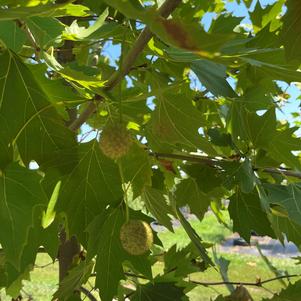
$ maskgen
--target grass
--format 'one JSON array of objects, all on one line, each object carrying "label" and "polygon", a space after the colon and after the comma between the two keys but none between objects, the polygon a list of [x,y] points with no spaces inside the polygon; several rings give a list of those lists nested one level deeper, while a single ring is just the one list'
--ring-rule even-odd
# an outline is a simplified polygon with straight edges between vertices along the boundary
[{"label": "grass", "polygon": [[[219,243],[232,233],[230,230],[218,222],[213,214],[207,214],[204,219],[200,223],[198,219],[193,219],[189,221],[191,225],[195,230],[199,234],[203,241],[211,243]],[[182,227],[176,228],[174,234],[168,231],[164,231],[159,233],[159,237],[163,243],[164,247],[167,249],[176,243],[180,248],[188,244],[190,241],[186,233]],[[226,221],[230,221],[228,215],[225,216]]]},{"label": "grass", "polygon": [[[257,256],[233,254],[222,254],[217,254],[232,262],[229,264],[229,278],[231,281],[246,282],[255,282],[259,276],[262,280],[274,277],[273,273],[271,272],[261,258]],[[49,301],[57,288],[58,276],[58,267],[56,263],[41,268],[37,267],[31,274],[31,281],[24,281],[24,292],[25,300],[27,300],[26,296],[30,295],[34,301]],[[196,220],[190,220],[191,224],[202,238],[204,241],[218,243],[220,242],[232,232],[218,223],[213,215],[209,213],[201,223]],[[190,301],[210,301],[220,294],[226,295],[229,294],[225,285],[205,287],[201,285],[189,292],[189,297]],[[182,247],[190,241],[182,227],[178,227],[173,234],[167,231],[159,233],[159,237],[163,242],[165,249],[176,243],[178,247]],[[270,298],[273,293],[280,291],[283,287],[279,281],[275,281],[263,286],[266,288],[252,287],[248,287],[249,291],[254,299],[256,301],[262,300],[262,298]],[[283,259],[275,258],[270,259],[276,268],[284,270],[291,274],[300,273],[300,267],[295,265],[295,260],[288,258]],[[211,268],[203,273],[195,273],[190,276],[192,280],[205,282],[214,282],[222,280],[220,275],[215,269]],[[47,254],[39,254],[37,260],[37,265],[42,266],[46,265],[52,261]],[[154,268],[154,273],[160,273],[163,268],[163,263],[157,263]],[[7,301],[12,299],[5,297],[3,290],[0,296],[0,300]]]}]

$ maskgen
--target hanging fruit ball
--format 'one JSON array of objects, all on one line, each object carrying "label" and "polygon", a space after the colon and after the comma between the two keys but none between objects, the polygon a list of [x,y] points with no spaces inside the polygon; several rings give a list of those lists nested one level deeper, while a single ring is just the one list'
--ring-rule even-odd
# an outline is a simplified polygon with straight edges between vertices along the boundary
[{"label": "hanging fruit ball", "polygon": [[153,233],[151,228],[149,224],[144,221],[138,220],[130,220],[130,221],[122,225],[120,232],[120,238],[122,247],[131,255],[141,255],[148,251],[151,247],[153,243]]},{"label": "hanging fruit ball", "polygon": [[130,148],[132,144],[132,140],[131,136],[129,132],[123,124],[119,122],[114,123],[110,123],[106,125],[101,134],[100,140],[99,142],[100,148],[105,155],[110,158],[115,160],[120,158],[126,154]]}]

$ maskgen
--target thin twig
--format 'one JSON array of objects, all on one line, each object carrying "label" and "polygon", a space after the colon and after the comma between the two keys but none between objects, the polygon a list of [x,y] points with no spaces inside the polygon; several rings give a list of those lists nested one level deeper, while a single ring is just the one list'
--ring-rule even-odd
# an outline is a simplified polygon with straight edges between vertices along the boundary
[{"label": "thin twig", "polygon": [[87,296],[91,301],[97,301],[96,296],[95,298],[93,294],[92,293],[92,292],[94,289],[94,288],[91,290],[86,289],[85,287],[81,286],[80,289],[81,292],[85,295],[84,300]]},{"label": "thin twig", "polygon": [[277,281],[280,279],[291,278],[297,277],[301,277],[301,274],[294,274],[292,275],[284,275],[268,279],[264,280],[263,281],[259,280],[255,282],[246,282],[230,281],[210,282],[205,282],[190,280],[191,283],[206,286],[213,286],[230,284],[235,285],[254,286],[261,287],[265,284],[270,282]]},{"label": "thin twig", "polygon": [[[128,53],[124,59],[122,64],[118,70],[111,75],[106,84],[105,90],[108,91],[114,88],[124,77],[130,70],[139,55],[143,50],[152,37],[153,35],[150,30],[146,27],[141,33],[131,49]],[[75,131],[94,113],[97,108],[97,104],[94,102],[90,102],[88,106],[85,110],[69,127],[71,130]],[[166,0],[162,6],[159,9],[158,13],[163,17],[168,17],[176,8],[181,2],[181,0]],[[98,95],[98,101],[103,99]]]},{"label": "thin twig", "polygon": [[29,28],[25,22],[18,19],[17,18],[16,23],[20,29],[24,31],[29,41],[33,47],[35,52],[35,56],[37,61],[40,61],[39,56],[41,49],[36,40],[34,36]]},{"label": "thin twig", "polygon": [[[188,282],[191,283],[200,285],[204,286],[208,286],[229,285],[235,285],[254,286],[261,287],[265,284],[270,283],[268,282],[278,281],[281,279],[286,279],[290,278],[301,277],[301,274],[293,274],[291,275],[283,275],[272,278],[271,278],[264,280],[260,280],[260,279],[255,282],[249,282],[229,281],[224,281],[208,282],[204,282],[192,280],[189,279]],[[125,275],[130,277],[134,277],[147,280],[148,278],[144,276],[138,275],[131,273],[126,272]],[[90,277],[95,277],[97,273],[93,273]]]},{"label": "thin twig", "polygon": [[284,175],[293,177],[301,179],[301,173],[299,172],[292,171],[290,170],[283,169],[279,168],[281,169],[269,168],[263,168],[262,171],[266,173],[282,174]]}]

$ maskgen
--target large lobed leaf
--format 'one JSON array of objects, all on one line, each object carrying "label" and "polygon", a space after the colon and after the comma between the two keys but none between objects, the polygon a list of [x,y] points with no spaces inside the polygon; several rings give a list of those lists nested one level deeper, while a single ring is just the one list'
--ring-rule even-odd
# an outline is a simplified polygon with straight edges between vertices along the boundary
[{"label": "large lobed leaf", "polygon": [[20,267],[20,262],[24,247],[28,243],[30,228],[34,226],[37,218],[34,214],[35,210],[42,206],[45,206],[47,202],[47,198],[41,186],[41,178],[35,171],[31,171],[25,168],[20,166],[16,163],[12,163],[4,170],[0,174],[0,221],[1,225],[0,238],[0,242],[4,250],[7,262],[8,262],[18,270]]},{"label": "large lobed leaf", "polygon": [[5,165],[10,159],[8,154],[12,151],[12,147],[16,142],[23,161],[27,164],[32,160],[36,160],[39,164],[48,160],[53,159],[59,160],[58,151],[75,146],[75,138],[73,133],[65,127],[63,121],[51,104],[31,72],[23,62],[13,52],[7,51],[0,56],[0,62],[1,66],[0,75],[0,135],[1,141],[0,164]]}]

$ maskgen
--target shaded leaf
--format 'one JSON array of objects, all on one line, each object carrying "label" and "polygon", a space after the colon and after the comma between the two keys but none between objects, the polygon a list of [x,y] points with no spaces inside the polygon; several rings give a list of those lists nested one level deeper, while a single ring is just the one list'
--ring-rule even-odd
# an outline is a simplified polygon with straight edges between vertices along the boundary
[{"label": "shaded leaf", "polygon": [[20,51],[22,47],[26,40],[26,36],[24,32],[20,29],[16,22],[12,20],[7,20],[9,21],[0,21],[0,41],[2,41],[6,46],[8,48],[16,52]]},{"label": "shaded leaf", "polygon": [[188,205],[192,213],[196,214],[200,220],[201,220],[208,209],[211,199],[205,193],[200,190],[195,180],[191,178],[182,180],[176,187],[175,198],[178,206],[183,206]]},{"label": "shaded leaf", "polygon": [[275,296],[270,299],[265,299],[262,301],[299,301],[300,297],[301,287],[301,281],[299,280],[293,284],[289,284],[287,288],[283,290],[278,294],[274,295]]},{"label": "shaded leaf", "polygon": [[[62,178],[61,192],[57,203],[56,210],[65,212],[68,219],[68,226],[71,233],[82,233],[87,226],[94,217],[102,212],[108,204],[115,204],[119,201],[123,194],[121,187],[121,181],[117,165],[111,160],[101,153],[97,141],[94,140],[88,143],[80,144],[78,152],[78,161],[74,162],[74,166],[68,175]],[[56,168],[55,162],[52,168]]]},{"label": "shaded leaf", "polygon": [[154,188],[150,187],[145,187],[145,188],[142,194],[142,199],[144,202],[149,212],[156,218],[158,222],[166,227],[171,231],[173,232],[173,230],[171,220],[168,214],[172,214],[172,210],[171,208],[167,203],[166,198],[162,192]]},{"label": "shaded leaf", "polygon": [[222,175],[223,181],[223,185],[228,188],[234,187],[232,186],[234,185],[239,185],[241,191],[245,193],[249,193],[253,191],[254,187],[255,187],[256,179],[255,175],[253,171],[253,168],[249,159],[246,159],[242,162],[226,162],[226,161],[221,164],[224,170],[224,172]]},{"label": "shaded leaf", "polygon": [[[145,272],[149,276],[151,270],[147,259],[149,252],[144,255],[136,256],[128,254],[121,246],[120,237],[120,228],[126,220],[124,212],[120,207],[112,210],[109,209],[101,215],[97,216],[89,226],[87,230],[89,234],[89,242],[87,252],[87,258],[93,258],[96,251],[97,261],[95,266],[96,278],[96,287],[99,288],[101,299],[105,301],[111,301],[113,296],[117,295],[118,284],[121,279],[125,279],[122,263],[128,260],[136,270],[141,273]],[[131,213],[131,217],[136,218],[136,214]],[[144,220],[140,213],[138,219]]]},{"label": "shaded leaf", "polygon": [[269,144],[265,149],[269,152],[270,156],[276,161],[281,163],[285,163],[289,167],[294,167],[301,170],[301,165],[300,161],[297,156],[291,152],[295,150],[297,151],[301,149],[301,138],[295,137],[293,135],[297,128],[289,128],[283,131],[278,131],[272,136]]},{"label": "shaded leaf", "polygon": [[36,41],[40,47],[41,48],[51,45],[53,45],[57,44],[61,40],[60,36],[64,28],[64,25],[56,19],[55,18],[47,17],[32,17],[27,19],[26,24],[34,36]]},{"label": "shaded leaf", "polygon": [[145,301],[143,300],[155,301],[159,300],[166,301],[173,300],[177,301],[181,301],[188,300],[188,298],[185,294],[184,289],[186,288],[178,286],[177,287],[176,283],[164,282],[157,282],[153,283],[149,283],[145,285],[139,285],[136,292],[131,299],[131,300],[136,301]]},{"label": "shaded leaf", "polygon": [[286,186],[284,185],[269,184],[265,184],[264,188],[265,187],[268,193],[268,199],[271,204],[278,204],[284,208],[287,212],[291,220],[300,225],[301,225],[301,183],[297,183],[295,184],[291,184]]},{"label": "shaded leaf", "polygon": [[[58,152],[64,149],[70,148],[74,146],[76,141],[73,133],[65,127],[63,121],[53,107],[28,68],[17,56],[10,52],[6,52],[0,56],[0,63],[2,67],[0,71],[0,126],[1,148],[0,163],[1,161],[2,153],[7,153],[10,145],[16,143],[24,163],[28,164],[32,160],[36,160],[39,164],[51,159],[60,160]],[[18,97],[14,97],[16,89],[18,92]],[[14,102],[14,106],[10,105]]]},{"label": "shaded leaf", "polygon": [[57,298],[60,300],[65,301],[70,300],[69,297],[73,295],[74,296],[74,292],[79,291],[81,286],[87,282],[92,272],[93,267],[95,262],[91,261],[90,262],[82,261],[76,266],[68,271],[68,273],[63,279],[60,283],[59,286],[58,290],[54,293],[53,298]]},{"label": "shaded leaf", "polygon": [[301,243],[301,226],[290,219],[285,217],[278,216],[272,215],[270,218],[271,221],[271,225],[278,239],[283,243],[284,243],[285,239],[292,242],[298,246],[300,249]]},{"label": "shaded leaf", "polygon": [[245,194],[239,191],[237,191],[230,199],[229,211],[231,219],[233,220],[233,230],[237,232],[247,241],[249,241],[251,236],[251,230],[253,230],[260,235],[264,236],[265,235],[272,237],[274,236],[273,231],[271,228],[270,223],[265,212],[262,210],[260,202],[257,193],[253,193]]},{"label": "shaded leaf", "polygon": [[50,17],[69,16],[67,15],[81,17],[87,16],[90,14],[86,11],[89,11],[89,9],[82,5],[71,4],[69,0],[67,3],[57,4],[48,4],[29,7],[25,7],[19,6],[20,7],[7,8],[1,7],[0,12],[0,20],[8,20],[23,19],[34,16],[45,16]]},{"label": "shaded leaf", "polygon": [[47,198],[40,184],[41,178],[35,171],[31,171],[15,163],[8,166],[0,175],[0,190],[1,222],[0,241],[5,253],[6,260],[18,270],[23,250],[28,241],[30,228],[34,226],[34,210],[38,207],[47,205]]},{"label": "shaded leaf", "polygon": [[201,83],[213,94],[216,96],[234,97],[237,96],[236,94],[226,79],[227,75],[226,72],[226,68],[224,65],[218,64],[208,60],[197,60],[192,63],[191,66],[192,71],[196,74]]},{"label": "shaded leaf", "polygon": [[135,143],[134,143],[128,153],[120,159],[120,166],[125,183],[129,182],[132,186],[133,192],[133,197],[134,199],[141,194],[142,189],[147,185],[151,185],[151,179],[152,175],[151,164],[150,159],[148,154],[142,147]]},{"label": "shaded leaf", "polygon": [[198,133],[198,130],[203,123],[201,115],[193,105],[191,100],[184,95],[163,93],[159,95],[157,101],[156,108],[152,115],[152,132],[158,139],[164,141],[164,143],[174,144],[178,143],[182,145],[185,145],[193,149],[201,149],[209,153],[216,153],[209,142]]},{"label": "shaded leaf", "polygon": [[281,37],[284,44],[286,55],[288,59],[301,59],[301,42],[300,44],[301,36],[301,22],[300,18],[301,12],[301,5],[300,1],[296,0],[286,0],[287,12],[283,19],[283,26],[281,34]]}]

